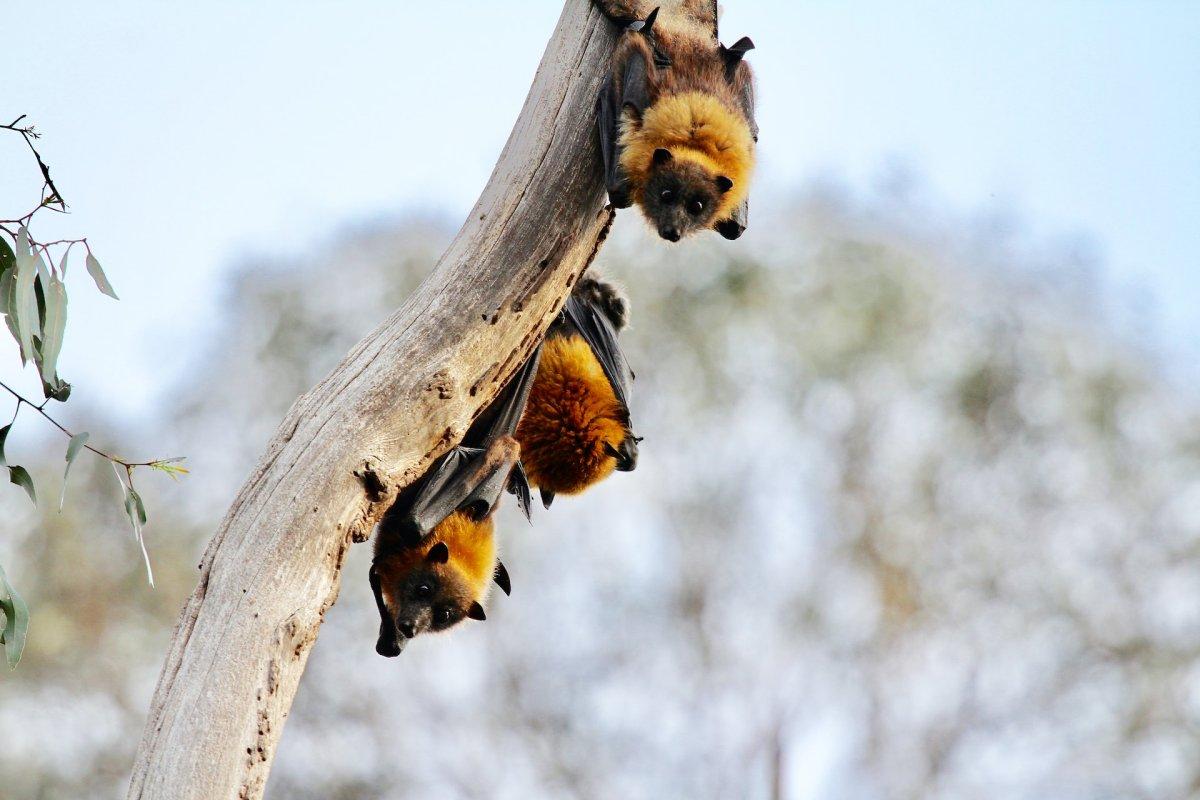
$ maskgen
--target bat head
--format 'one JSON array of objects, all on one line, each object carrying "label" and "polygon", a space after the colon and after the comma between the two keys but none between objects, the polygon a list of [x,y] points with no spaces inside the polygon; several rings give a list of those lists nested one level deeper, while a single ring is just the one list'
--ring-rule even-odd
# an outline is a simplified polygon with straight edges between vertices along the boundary
[{"label": "bat head", "polygon": [[654,151],[651,167],[642,194],[643,212],[664,239],[675,242],[696,231],[711,227],[723,194],[734,186],[727,176],[713,174],[696,161],[674,157],[669,149],[659,148]]},{"label": "bat head", "polygon": [[386,555],[373,564],[370,571],[370,579],[381,621],[376,651],[386,657],[395,657],[403,650],[409,640],[423,633],[443,631],[467,618],[485,620],[484,611],[467,579],[452,561],[448,545],[440,541],[416,547],[416,553],[403,552]]}]

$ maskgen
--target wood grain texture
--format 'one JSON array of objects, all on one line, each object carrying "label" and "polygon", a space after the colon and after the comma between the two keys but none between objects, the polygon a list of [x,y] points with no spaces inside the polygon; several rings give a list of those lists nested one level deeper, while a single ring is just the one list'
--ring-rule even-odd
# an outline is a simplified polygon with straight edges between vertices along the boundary
[{"label": "wood grain texture", "polygon": [[[199,584],[184,607],[162,670],[134,765],[128,798],[261,798],[279,737],[324,614],[338,597],[342,560],[351,542],[364,541],[391,499],[461,437],[473,419],[526,358],[560,308],[571,285],[591,262],[612,219],[604,197],[593,107],[615,36],[611,25],[586,0],[568,0],[515,127],[475,208],[431,274],[404,306],[358,344],[329,376],[295,402],[210,542],[201,562]],[[370,642],[363,642],[363,658],[373,658]]]}]

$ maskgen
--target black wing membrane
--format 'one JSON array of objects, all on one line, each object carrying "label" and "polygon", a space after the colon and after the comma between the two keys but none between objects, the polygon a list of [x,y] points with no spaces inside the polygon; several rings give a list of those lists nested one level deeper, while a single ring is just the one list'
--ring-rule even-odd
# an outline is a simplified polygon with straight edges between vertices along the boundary
[{"label": "black wing membrane", "polygon": [[[645,54],[635,48],[628,48],[619,62],[615,63],[599,94],[596,108],[606,186],[613,208],[627,208],[633,203],[629,183],[620,168],[618,146],[620,122],[625,108],[631,108],[639,118],[651,102],[649,75]],[[649,36],[657,9],[644,22],[636,21],[628,26],[623,36]]]},{"label": "black wing membrane", "polygon": [[[749,125],[754,142],[758,141],[759,130],[755,115],[755,103],[753,83],[750,78],[748,65],[743,63],[744,54],[756,47],[750,37],[743,37],[729,47],[721,46],[720,51],[726,65],[727,78],[735,84],[739,71],[743,72],[738,100]],[[716,231],[726,239],[734,240],[740,237],[748,226],[749,218],[749,205],[747,197],[727,219],[718,221],[713,226]]]},{"label": "black wing membrane", "polygon": [[426,537],[443,520],[456,511],[468,512],[474,519],[483,519],[494,511],[502,492],[507,489],[517,495],[523,511],[529,513],[529,488],[523,470],[516,470],[518,449],[512,437],[522,414],[535,378],[540,357],[540,346],[517,373],[492,405],[471,428],[461,444],[442,456],[430,469],[415,490],[387,513],[406,541],[415,543]]},{"label": "black wing membrane", "polygon": [[610,81],[606,82],[600,92],[597,103],[597,117],[606,187],[610,201],[614,208],[628,208],[632,203],[632,194],[619,166],[618,145],[620,108]]},{"label": "black wing membrane", "polygon": [[618,400],[628,412],[631,387],[634,376],[617,341],[617,333],[607,316],[593,303],[573,294],[568,298],[563,311],[567,321],[575,328],[591,348],[610,383]]}]

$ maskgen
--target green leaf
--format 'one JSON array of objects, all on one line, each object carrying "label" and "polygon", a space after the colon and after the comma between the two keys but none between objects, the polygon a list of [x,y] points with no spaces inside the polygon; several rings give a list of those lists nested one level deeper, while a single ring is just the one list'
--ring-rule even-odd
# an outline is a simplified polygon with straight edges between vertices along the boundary
[{"label": "green leaf", "polygon": [[10,308],[10,298],[13,292],[16,271],[14,267],[0,270],[0,312],[8,316]]},{"label": "green leaf", "polygon": [[147,572],[149,585],[154,588],[154,577],[144,539],[143,528],[147,521],[147,517],[144,506],[140,497],[134,489],[123,480],[116,463],[110,462],[124,495],[124,508],[131,522],[135,538],[141,549]]},{"label": "green leaf", "polygon": [[6,625],[0,636],[0,640],[3,644],[9,668],[14,670],[21,657],[26,641],[29,622],[29,613],[27,605],[7,580],[4,570],[0,566],[0,607],[3,611],[6,619]]},{"label": "green leaf", "polygon": [[64,504],[67,485],[67,479],[71,467],[74,461],[83,450],[89,438],[89,433],[83,432],[72,436],[69,442],[66,453],[66,467],[64,471],[63,486],[60,498],[59,512],[61,513]]},{"label": "green leaf", "polygon": [[6,439],[12,426],[12,423],[9,424],[0,429],[0,466],[5,466],[6,464],[4,452],[4,447]]},{"label": "green leaf", "polygon": [[39,259],[30,250],[27,232],[23,226],[18,233],[15,285],[9,306],[9,316],[14,318],[17,339],[21,349],[22,365],[34,357],[33,336],[40,333],[39,318],[34,285],[37,277]]},{"label": "green leaf", "polygon": [[5,317],[5,323],[15,342],[20,343],[20,336],[13,311],[13,301],[15,297],[15,270],[8,270],[0,279],[0,305],[4,307]]},{"label": "green leaf", "polygon": [[162,472],[172,478],[172,480],[177,480],[180,476],[189,474],[191,470],[182,466],[180,462],[184,461],[186,457],[178,457],[167,459],[160,459],[150,463],[148,466],[153,469]]},{"label": "green leaf", "polygon": [[89,252],[85,260],[86,268],[89,274],[93,279],[98,289],[103,293],[119,301],[119,299],[108,280],[98,260]]},{"label": "green leaf", "polygon": [[[45,284],[39,270],[39,274],[35,277],[34,288],[34,293],[37,307],[39,326],[39,330],[44,329],[46,313]],[[35,334],[35,343],[41,337],[37,334]]]},{"label": "green leaf", "polygon": [[131,521],[133,518],[132,513],[136,512],[138,526],[144,526],[147,522],[147,516],[143,502],[138,493],[130,486],[128,492],[129,499],[133,505],[133,511],[131,512]]},{"label": "green leaf", "polygon": [[35,296],[38,303],[38,317],[41,330],[45,330],[46,308],[46,294],[51,278],[51,273],[41,255],[36,248],[33,252],[36,258],[37,276],[35,283]]},{"label": "green leaf", "polygon": [[0,237],[0,273],[15,266],[15,254],[3,237]]},{"label": "green leaf", "polygon": [[8,467],[10,474],[10,482],[22,487],[36,506],[37,502],[35,489],[33,481],[31,477],[25,468],[13,465]]},{"label": "green leaf", "polygon": [[50,382],[42,381],[43,392],[45,397],[56,400],[60,402],[66,402],[70,396],[72,388],[71,384],[61,379],[56,374]]},{"label": "green leaf", "polygon": [[67,319],[67,297],[64,284],[55,276],[50,276],[46,290],[46,309],[41,350],[41,375],[44,382],[52,384],[56,378],[56,368],[58,359],[61,352]]},{"label": "green leaf", "polygon": [[8,293],[6,289],[7,285],[15,271],[16,260],[13,251],[4,238],[0,236],[0,314],[8,314]]}]

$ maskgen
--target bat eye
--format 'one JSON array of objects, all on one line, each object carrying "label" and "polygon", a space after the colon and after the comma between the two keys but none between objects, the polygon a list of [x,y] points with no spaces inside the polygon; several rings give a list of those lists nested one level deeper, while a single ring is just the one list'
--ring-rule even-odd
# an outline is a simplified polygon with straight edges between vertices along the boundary
[{"label": "bat eye", "polygon": [[432,588],[427,584],[419,584],[413,592],[415,598],[420,599],[428,599],[432,594]]},{"label": "bat eye", "polygon": [[660,199],[664,202],[670,203],[673,200],[675,195],[674,191],[667,189],[669,190],[663,190],[660,195]]},{"label": "bat eye", "polygon": [[704,205],[700,200],[693,200],[688,203],[688,209],[691,214],[696,215],[703,211]]},{"label": "bat eye", "polygon": [[437,622],[444,625],[450,622],[452,615],[451,609],[446,608],[441,610],[437,614]]}]

